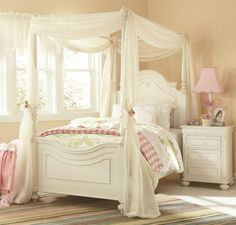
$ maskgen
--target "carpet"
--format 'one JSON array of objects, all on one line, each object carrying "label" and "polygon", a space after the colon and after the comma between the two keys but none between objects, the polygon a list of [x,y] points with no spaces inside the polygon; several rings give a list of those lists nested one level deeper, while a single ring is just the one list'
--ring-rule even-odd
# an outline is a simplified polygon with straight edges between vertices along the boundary
[{"label": "carpet", "polygon": [[43,195],[38,202],[34,202],[20,205],[11,205],[10,208],[0,209],[0,224],[22,224],[26,225],[30,224],[51,225],[125,225],[149,225],[168,224],[174,225],[183,224],[187,225],[194,224],[236,224],[236,218],[204,207],[175,198],[172,196],[162,194],[158,194],[157,197],[162,215],[160,217],[153,219],[147,219],[129,218],[121,215],[117,208],[117,202],[115,201],[89,198],[73,196],[57,195]]}]

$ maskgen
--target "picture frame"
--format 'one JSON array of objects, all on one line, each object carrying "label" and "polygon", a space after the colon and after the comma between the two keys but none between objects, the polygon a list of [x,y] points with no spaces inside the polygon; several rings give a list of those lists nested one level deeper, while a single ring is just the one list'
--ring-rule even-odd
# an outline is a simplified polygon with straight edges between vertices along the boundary
[{"label": "picture frame", "polygon": [[212,114],[212,121],[211,125],[214,126],[224,126],[225,124],[225,120],[226,108],[222,107],[215,107]]}]

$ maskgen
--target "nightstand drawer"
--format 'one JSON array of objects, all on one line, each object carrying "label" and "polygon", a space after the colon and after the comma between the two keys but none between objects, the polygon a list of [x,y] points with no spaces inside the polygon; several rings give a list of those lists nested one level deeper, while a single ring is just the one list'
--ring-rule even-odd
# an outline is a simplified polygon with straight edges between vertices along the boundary
[{"label": "nightstand drawer", "polygon": [[197,150],[214,151],[219,151],[219,150],[221,147],[221,137],[217,136],[204,136],[188,135],[186,141],[186,147],[190,150]]},{"label": "nightstand drawer", "polygon": [[221,176],[221,172],[220,168],[216,166],[211,167],[207,167],[189,166],[187,168],[188,172],[188,176],[191,177],[191,180],[206,180],[204,181],[213,180],[218,180]]},{"label": "nightstand drawer", "polygon": [[220,161],[220,153],[216,152],[204,151],[188,151],[187,154],[187,163],[190,164],[218,164]]}]

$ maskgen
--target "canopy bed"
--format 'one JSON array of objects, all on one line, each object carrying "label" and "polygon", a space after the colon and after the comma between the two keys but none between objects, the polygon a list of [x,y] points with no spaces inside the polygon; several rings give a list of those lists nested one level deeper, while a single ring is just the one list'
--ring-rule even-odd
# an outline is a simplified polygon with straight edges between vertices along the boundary
[{"label": "canopy bed", "polygon": [[[34,163],[37,179],[37,190],[43,192],[53,192],[103,198],[112,199],[123,202],[122,196],[123,190],[123,176],[124,172],[123,163],[123,153],[121,146],[120,140],[116,141],[109,141],[108,137],[103,141],[90,145],[79,145],[80,151],[72,145],[65,145],[65,142],[58,142],[61,138],[52,135],[66,133],[63,126],[63,133],[54,129],[43,132],[37,139],[36,157],[37,161],[37,167]],[[157,72],[147,70],[140,73],[139,80],[138,95],[137,104],[145,102],[145,105],[150,106],[150,105],[158,107],[163,104],[172,106],[175,104],[173,119],[177,128],[181,121],[185,121],[185,94],[175,88],[175,83],[168,82]],[[182,162],[180,158],[180,152],[178,152],[178,166],[169,166],[173,169],[164,168],[156,173],[158,179],[172,172],[182,172]],[[173,159],[170,158],[168,164],[171,164]],[[92,120],[93,123],[101,121]],[[165,120],[164,116],[162,116],[161,120]],[[86,123],[82,118],[81,122]],[[75,127],[72,122],[71,127]]]},{"label": "canopy bed", "polygon": [[[70,16],[43,16],[24,14],[15,14],[1,13],[0,20],[3,31],[7,27],[7,36],[15,32],[14,41],[21,46],[28,46],[28,87],[27,94],[29,102],[25,110],[20,129],[20,148],[18,154],[14,183],[14,202],[21,203],[29,201],[32,194],[38,191],[45,191],[105,198],[118,200],[122,203],[120,207],[125,215],[147,218],[159,216],[160,214],[155,198],[154,189],[158,181],[153,179],[153,173],[141,156],[136,123],[132,113],[136,104],[144,101],[156,106],[172,103],[175,108],[172,123],[175,128],[183,124],[197,112],[197,102],[191,92],[191,88],[194,81],[190,46],[186,35],[173,32],[155,23],[137,15],[128,9],[123,8],[119,11],[115,12]],[[112,85],[116,80],[115,74],[116,62],[115,58],[116,52],[120,50],[121,57],[120,102],[123,116],[120,120],[121,149],[117,152],[117,144],[103,144],[98,147],[89,148],[86,153],[76,152],[70,148],[60,146],[43,137],[37,137],[37,86],[37,74],[35,68],[36,62],[34,56],[34,39],[36,35],[58,44],[81,51],[94,52],[107,49],[107,54],[102,82],[102,89],[107,91],[101,93],[104,100],[101,106],[101,116],[107,116],[111,108],[113,91]],[[160,75],[149,71],[143,72],[139,75],[139,61],[145,61],[163,58],[182,50],[182,87],[179,92],[173,84],[168,82]],[[121,40],[117,41],[108,35],[121,30]],[[181,161],[179,170],[181,171]]]}]

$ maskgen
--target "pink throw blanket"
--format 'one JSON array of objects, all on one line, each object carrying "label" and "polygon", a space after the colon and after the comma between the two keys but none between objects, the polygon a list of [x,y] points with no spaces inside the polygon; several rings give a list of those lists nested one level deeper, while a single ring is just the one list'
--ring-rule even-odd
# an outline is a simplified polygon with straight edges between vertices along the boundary
[{"label": "pink throw blanket", "polygon": [[18,145],[17,141],[14,141],[8,144],[1,144],[0,147],[0,193],[1,197],[0,204],[0,208],[3,207],[9,207],[9,205],[12,199],[11,198],[13,183],[15,167],[17,155],[17,151]]}]

